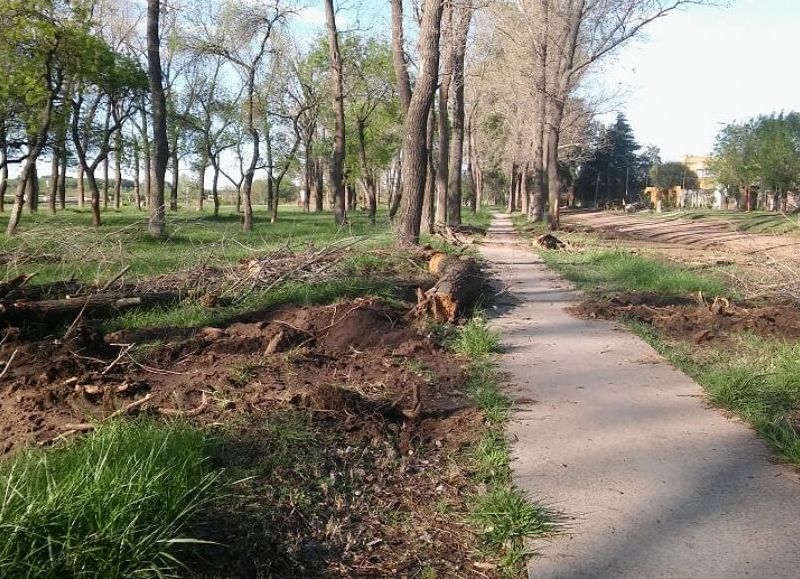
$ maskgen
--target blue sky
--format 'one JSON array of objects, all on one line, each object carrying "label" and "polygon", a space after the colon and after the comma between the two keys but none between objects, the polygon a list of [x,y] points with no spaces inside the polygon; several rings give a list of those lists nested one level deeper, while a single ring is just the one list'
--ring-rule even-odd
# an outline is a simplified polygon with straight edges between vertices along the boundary
[{"label": "blue sky", "polygon": [[[715,135],[722,124],[773,111],[800,109],[800,67],[797,62],[800,51],[800,0],[722,0],[724,7],[695,6],[670,15],[650,26],[644,37],[621,49],[614,59],[604,64],[603,82],[612,89],[619,88],[623,96],[621,100],[603,120],[611,120],[619,109],[626,113],[641,144],[654,144],[660,147],[665,160],[677,159],[686,154],[706,154],[711,152]],[[344,9],[340,17],[347,27],[358,21],[361,28],[387,28],[389,11],[388,0],[346,0],[339,3]],[[322,1],[311,1],[303,19],[320,26],[325,22]]]},{"label": "blue sky", "polygon": [[623,49],[616,60],[607,66],[606,82],[617,85],[628,93],[619,109],[626,113],[640,143],[660,146],[664,160],[674,160],[685,154],[706,154],[711,152],[715,135],[722,124],[776,111],[800,109],[800,72],[797,61],[800,51],[800,0],[737,0],[724,7],[692,7],[653,24],[645,38]]}]

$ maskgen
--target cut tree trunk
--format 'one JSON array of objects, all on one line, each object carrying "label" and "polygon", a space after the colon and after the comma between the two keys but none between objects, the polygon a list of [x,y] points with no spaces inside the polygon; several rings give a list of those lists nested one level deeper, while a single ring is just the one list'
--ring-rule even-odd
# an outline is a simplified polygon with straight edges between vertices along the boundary
[{"label": "cut tree trunk", "polygon": [[419,291],[417,309],[420,313],[429,312],[436,321],[442,323],[451,323],[455,321],[471,307],[475,305],[483,293],[484,276],[481,267],[474,259],[449,256],[439,253],[435,253],[429,263],[429,271],[438,278],[436,284],[426,292]]}]

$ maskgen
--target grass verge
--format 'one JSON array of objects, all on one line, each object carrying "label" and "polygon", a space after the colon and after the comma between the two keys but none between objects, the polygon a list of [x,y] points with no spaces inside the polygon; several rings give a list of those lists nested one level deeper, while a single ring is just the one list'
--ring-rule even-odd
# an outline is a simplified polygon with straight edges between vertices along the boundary
[{"label": "grass verge", "polygon": [[471,500],[469,519],[478,527],[481,546],[486,555],[497,557],[500,571],[503,577],[519,577],[525,575],[525,563],[533,553],[526,544],[530,539],[555,533],[556,525],[552,513],[529,497],[514,484],[512,479],[510,452],[505,430],[512,406],[511,401],[503,394],[498,379],[494,355],[500,351],[498,335],[489,329],[482,315],[476,315],[451,339],[450,347],[470,360],[468,391],[473,402],[485,412],[489,425],[487,431],[472,450],[472,461],[474,465],[474,478],[485,490]]},{"label": "grass verge", "polygon": [[96,432],[60,448],[46,451],[30,450],[0,465],[0,487],[3,493],[0,508],[0,577],[148,577],[171,573],[181,567],[179,556],[193,541],[189,538],[196,515],[220,495],[220,473],[211,468],[209,462],[209,441],[200,430],[184,424],[161,426],[147,420],[121,421],[106,424]]}]

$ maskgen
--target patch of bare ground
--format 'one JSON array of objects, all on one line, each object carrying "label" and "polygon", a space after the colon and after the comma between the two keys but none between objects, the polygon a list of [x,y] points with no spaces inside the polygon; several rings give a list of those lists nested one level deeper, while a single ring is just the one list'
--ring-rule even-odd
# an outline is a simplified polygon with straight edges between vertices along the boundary
[{"label": "patch of bare ground", "polygon": [[485,416],[468,401],[464,391],[466,362],[441,347],[403,312],[370,297],[306,308],[286,307],[247,317],[223,327],[121,331],[103,336],[80,324],[69,340],[29,340],[11,328],[0,346],[0,359],[6,360],[0,403],[0,448],[5,455],[28,445],[57,443],[60,437],[77,436],[99,422],[121,414],[151,414],[165,420],[186,419],[220,434],[219,464],[242,479],[204,522],[200,537],[220,544],[202,547],[188,575],[200,577],[410,577],[428,573],[446,577],[495,576],[492,564],[476,563],[473,534],[461,515],[476,484],[469,479],[468,462],[458,455],[484,433]]},{"label": "patch of bare ground", "polygon": [[747,305],[734,303],[726,299],[716,298],[711,302],[689,299],[677,299],[655,293],[626,294],[607,299],[589,299],[573,307],[571,311],[580,317],[609,319],[626,318],[645,323],[660,330],[668,337],[688,339],[697,344],[725,339],[732,334],[745,331],[764,337],[771,337],[793,341],[800,339],[800,309],[790,304],[768,305]]}]

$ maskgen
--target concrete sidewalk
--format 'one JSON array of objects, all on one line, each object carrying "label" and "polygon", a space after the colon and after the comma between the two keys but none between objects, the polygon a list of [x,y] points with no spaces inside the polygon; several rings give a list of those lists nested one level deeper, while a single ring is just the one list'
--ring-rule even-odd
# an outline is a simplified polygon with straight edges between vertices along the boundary
[{"label": "concrete sidewalk", "polygon": [[531,562],[530,577],[723,578],[800,578],[800,486],[795,470],[772,463],[770,449],[742,422],[708,406],[699,385],[669,364],[637,336],[609,321],[576,319],[565,310],[581,296],[518,240],[508,216],[497,214],[481,251],[510,292],[499,304],[491,324],[502,333],[506,350],[501,366],[513,377],[512,397],[519,400],[518,411],[509,428],[513,443],[515,477],[521,488],[565,513],[567,533],[535,546],[542,555]]}]

